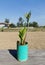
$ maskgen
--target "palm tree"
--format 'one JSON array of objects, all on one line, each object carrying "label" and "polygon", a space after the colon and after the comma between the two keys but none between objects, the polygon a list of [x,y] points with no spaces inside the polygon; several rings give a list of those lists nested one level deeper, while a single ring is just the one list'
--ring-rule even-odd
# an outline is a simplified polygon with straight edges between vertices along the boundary
[{"label": "palm tree", "polygon": [[6,18],[5,21],[5,26],[8,27],[9,27],[9,19]]},{"label": "palm tree", "polygon": [[19,20],[19,25],[22,26],[23,26],[23,23],[24,21],[22,17],[20,17]]}]

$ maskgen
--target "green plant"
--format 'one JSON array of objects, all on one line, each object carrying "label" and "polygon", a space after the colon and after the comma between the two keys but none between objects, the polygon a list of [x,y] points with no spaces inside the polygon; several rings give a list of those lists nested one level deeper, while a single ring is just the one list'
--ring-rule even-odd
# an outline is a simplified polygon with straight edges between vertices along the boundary
[{"label": "green plant", "polygon": [[25,37],[27,30],[25,26],[24,28],[19,31],[19,32],[20,44],[23,45],[25,44]]},{"label": "green plant", "polygon": [[31,12],[27,13],[25,15],[27,21],[27,25],[29,28],[29,20],[31,16]]},{"label": "green plant", "polygon": [[25,27],[19,31],[19,32],[20,44],[23,45],[25,44],[25,40],[27,35],[29,24],[29,20],[31,16],[31,12],[27,13],[25,17],[26,17],[28,26],[26,30],[26,27]]}]

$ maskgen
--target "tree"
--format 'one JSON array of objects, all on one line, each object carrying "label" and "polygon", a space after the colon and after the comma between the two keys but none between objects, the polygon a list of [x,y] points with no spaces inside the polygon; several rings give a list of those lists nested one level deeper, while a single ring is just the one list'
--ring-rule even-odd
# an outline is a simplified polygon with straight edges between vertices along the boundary
[{"label": "tree", "polygon": [[9,23],[9,19],[5,19],[5,23]]},{"label": "tree", "polygon": [[38,23],[34,21],[33,24],[32,22],[33,27],[38,27]]},{"label": "tree", "polygon": [[9,26],[9,27],[14,28],[16,27],[15,24],[11,23]]},{"label": "tree", "polygon": [[5,26],[8,27],[9,27],[9,19],[5,19]]},{"label": "tree", "polygon": [[30,21],[29,26],[29,27],[33,27],[33,25]]},{"label": "tree", "polygon": [[34,21],[33,24],[32,22],[33,27],[38,27],[38,23]]},{"label": "tree", "polygon": [[18,21],[17,23],[17,27],[21,26],[20,25]]},{"label": "tree", "polygon": [[18,24],[21,28],[23,25],[23,23],[24,21],[22,17],[20,17],[19,20]]}]

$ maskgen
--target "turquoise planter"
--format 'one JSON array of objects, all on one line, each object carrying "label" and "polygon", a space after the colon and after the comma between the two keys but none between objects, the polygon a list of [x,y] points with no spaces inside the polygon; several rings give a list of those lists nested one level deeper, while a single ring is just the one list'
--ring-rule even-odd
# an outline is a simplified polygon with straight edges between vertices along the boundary
[{"label": "turquoise planter", "polygon": [[28,43],[24,45],[17,45],[17,59],[20,61],[26,61],[28,58]]}]

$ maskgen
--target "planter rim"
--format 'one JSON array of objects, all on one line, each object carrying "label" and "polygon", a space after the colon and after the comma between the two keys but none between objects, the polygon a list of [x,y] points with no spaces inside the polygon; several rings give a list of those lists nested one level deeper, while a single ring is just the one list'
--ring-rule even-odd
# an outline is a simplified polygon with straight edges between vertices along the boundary
[{"label": "planter rim", "polygon": [[21,45],[18,40],[17,43],[19,46],[24,46],[28,45],[28,42],[25,42],[25,44]]}]

